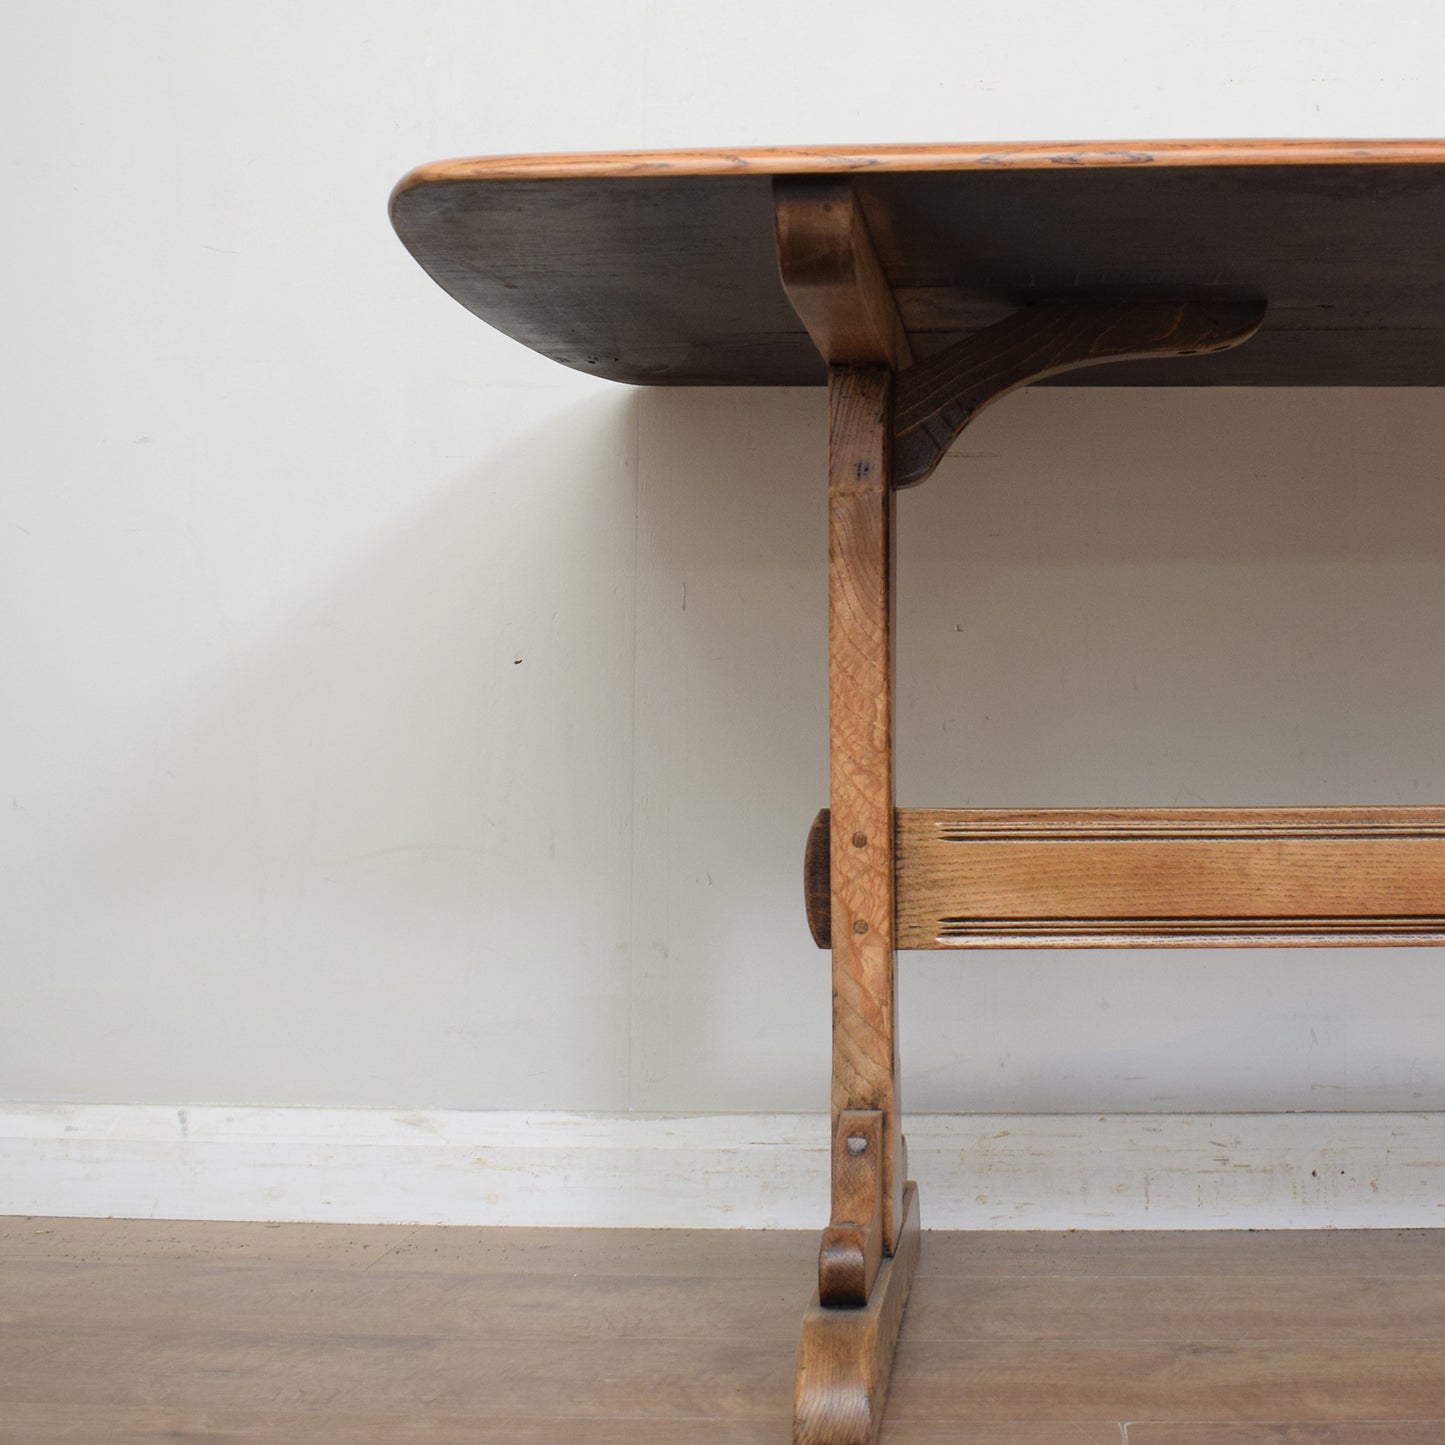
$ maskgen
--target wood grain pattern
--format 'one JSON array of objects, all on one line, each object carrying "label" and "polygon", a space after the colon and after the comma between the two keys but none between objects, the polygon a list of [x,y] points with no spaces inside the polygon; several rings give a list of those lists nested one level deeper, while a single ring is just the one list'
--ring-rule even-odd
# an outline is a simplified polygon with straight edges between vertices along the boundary
[{"label": "wood grain pattern", "polygon": [[[212,1442],[216,1445],[679,1445],[777,1445],[779,1430],[775,1419],[734,1420],[700,1419],[650,1421],[637,1419],[495,1418],[480,1423],[476,1416],[422,1407],[407,1411],[358,1411],[351,1409],[322,1412],[283,1409],[227,1410],[200,1405],[181,1407],[133,1407],[9,1404],[0,1418],[0,1445],[175,1445],[180,1442]],[[981,1445],[1033,1445],[1024,1437],[1004,1437],[980,1437]],[[962,1436],[957,1445],[975,1445],[970,1436]],[[908,1445],[905,1433],[897,1445]]]},{"label": "wood grain pattern", "polygon": [[808,831],[804,852],[804,907],[811,935],[818,949],[831,948],[831,834],[829,809],[822,809],[816,814]]},{"label": "wood grain pattern", "polygon": [[827,1308],[858,1308],[867,1304],[883,1258],[883,1191],[881,1159],[885,1136],[883,1115],[878,1111],[844,1110],[839,1116],[832,1156],[832,1214],[820,1248],[818,1301]]},{"label": "wood grain pattern", "polygon": [[[1439,1336],[1423,1341],[1352,1344],[1301,1344],[1291,1340],[1226,1344],[1151,1343],[1052,1339],[1046,1349],[1014,1342],[973,1342],[966,1349],[968,1414],[977,1421],[1112,1419],[1119,1421],[1256,1422],[1276,1418],[1333,1423],[1441,1418],[1441,1343]],[[889,1406],[892,1421],[936,1421],[960,1410],[960,1343],[953,1341],[904,1341],[900,1343]]]},{"label": "wood grain pattern", "polygon": [[[1445,808],[1355,808],[1132,810],[896,810],[896,945],[908,949],[995,947],[1428,945],[1445,941]],[[821,811],[809,831],[804,891],[809,927],[819,947],[830,946],[827,861],[831,844],[829,810]]]},{"label": "wood grain pattern", "polygon": [[[834,990],[834,1221],[823,1242],[819,1296],[805,1319],[796,1379],[795,1442],[876,1442],[919,1240],[916,1189],[905,1191],[897,1091],[895,947],[1445,941],[1445,811],[1334,810],[1175,812],[893,813],[890,493],[923,477],[982,406],[1013,388],[1110,359],[1117,384],[1168,382],[1153,357],[1226,350],[1258,328],[1266,297],[1279,318],[1242,365],[1199,363],[1199,384],[1442,384],[1445,375],[1445,143],[1219,142],[1082,146],[903,147],[508,158],[440,163],[408,174],[392,195],[392,220],[410,249],[450,295],[523,342],[591,374],[638,382],[789,384],[821,377],[814,350],[830,365],[830,745],[829,924]],[[1033,1323],[1013,1321],[1028,1339],[969,1339],[967,1392],[973,1422],[1106,1421],[1233,1422],[1251,1431],[1289,1396],[1296,1419],[1323,1423],[1439,1417],[1439,1341],[1400,1337],[1290,1342],[1261,1355],[1235,1333],[1202,1340],[1197,1325],[1225,1297],[1180,1301],[1177,1281],[1153,1312],[1191,1331],[1185,1340],[1099,1338],[1096,1302],[1075,1300],[1073,1330],[1040,1360]],[[698,1377],[680,1378],[668,1348],[624,1361],[610,1339],[585,1341],[565,1372],[566,1413],[615,1411],[618,1380],[648,1415],[742,1414],[727,1386],[750,1339]],[[939,1310],[905,1349],[894,1413],[928,1428],[949,1416],[957,1384],[957,1338],[970,1322]],[[523,1343],[511,1337],[487,1351],[493,1417],[516,1409]],[[456,1345],[399,1342],[410,1390]],[[301,1343],[268,1384],[293,1404],[308,1352]],[[1277,1289],[1244,1317],[1277,1330],[1287,1292]],[[981,309],[1035,305],[982,331]],[[50,1346],[64,1369],[83,1329]],[[847,1140],[867,1133],[868,1161],[846,1158]],[[765,233],[776,236],[782,279],[767,266]],[[1407,1318],[1431,1318],[1428,1284]],[[916,346],[925,359],[892,386]],[[239,1334],[227,1346],[255,1373]],[[1052,1330],[1068,1312],[1048,1301]]]},{"label": "wood grain pattern", "polygon": [[[180,1317],[157,1333],[98,1331],[41,1332],[24,1327],[0,1327],[0,1419],[10,1402],[35,1405],[55,1398],[77,1406],[135,1408],[153,1406],[227,1413],[262,1408],[320,1415],[352,1409],[359,1396],[376,1415],[436,1411],[472,1417],[475,1441],[483,1425],[518,1418],[653,1420],[673,1424],[693,1418],[726,1420],[784,1416],[793,1362],[777,1340],[713,1337],[705,1343],[667,1338],[606,1340],[566,1337],[566,1348],[551,1340],[391,1334],[382,1318],[350,1317],[334,1335],[231,1330],[213,1316],[204,1331]],[[100,1350],[108,1348],[113,1368],[104,1374],[93,1367]]]},{"label": "wood grain pattern", "polygon": [[1314,945],[1324,943],[1427,944],[1445,942],[1445,808],[1351,809],[1025,810],[899,810],[897,817],[897,942],[904,948],[1188,946],[1233,944]]},{"label": "wood grain pattern", "polygon": [[829,513],[829,699],[831,850],[831,927],[833,971],[833,1130],[843,1110],[880,1110],[886,1142],[883,1164],[885,1250],[895,1247],[901,1188],[897,1074],[893,811],[891,522],[893,503],[889,475],[890,373],[884,368],[834,367],[830,387]]},{"label": "wood grain pattern", "polygon": [[782,178],[774,182],[775,230],[781,276],[790,302],[828,365],[882,365],[898,371],[912,363],[910,344],[850,181]]},{"label": "wood grain pattern", "polygon": [[1239,1280],[1244,1289],[1253,1278],[1296,1279],[1313,1275],[1333,1279],[1372,1275],[1429,1277],[1445,1296],[1445,1234],[1437,1229],[1388,1230],[1330,1229],[1295,1231],[1217,1229],[1165,1231],[1001,1231],[997,1232],[929,1231],[929,1278],[974,1281],[995,1278],[1172,1278],[1208,1275]]},{"label": "wood grain pattern", "polygon": [[1198,140],[1017,143],[776,147],[515,155],[459,158],[428,163],[411,170],[397,185],[397,193],[437,182],[465,180],[593,178],[672,175],[717,176],[759,173],[770,175],[830,175],[853,172],[996,170],[1005,169],[1089,169],[1290,165],[1445,164],[1445,140],[1205,139]]},{"label": "wood grain pattern", "polygon": [[1152,356],[1188,357],[1228,350],[1255,335],[1265,315],[1265,305],[1255,300],[1106,300],[1044,301],[981,330],[897,375],[894,392],[893,485],[900,489],[926,480],[964,428],[988,406],[1014,390],[1073,369]]},{"label": "wood grain pattern", "polygon": [[[909,1306],[906,1331],[909,1341],[1014,1341],[1024,1346],[1042,1337],[1058,1339],[1230,1344],[1281,1339],[1331,1345],[1420,1341],[1445,1331],[1445,1291],[1439,1273],[1422,1276],[1353,1273],[1255,1274],[1128,1276],[996,1276],[964,1280],[935,1274],[931,1267],[916,1280]],[[1436,1251],[1445,1251],[1444,1237],[1435,1243]]]},{"label": "wood grain pattern", "polygon": [[803,1281],[816,1259],[816,1237],[785,1231],[602,1228],[579,1230],[540,1227],[418,1226],[389,1224],[283,1225],[255,1222],[129,1219],[55,1219],[0,1216],[0,1263],[53,1262],[76,1266],[135,1264],[158,1270],[171,1263],[188,1271],[254,1267],[284,1272],[304,1265],[322,1267],[344,1278],[351,1274],[457,1274],[481,1280],[497,1275],[629,1277],[633,1276],[775,1280],[794,1271]]},{"label": "wood grain pattern", "polygon": [[1212,1422],[1208,1424],[1174,1424],[1146,1422],[1130,1422],[1125,1445],[1438,1445],[1445,1437],[1445,1419],[1356,1422],[1345,1425],[1279,1422]]},{"label": "wood grain pattern", "polygon": [[1052,1422],[1043,1425],[1027,1422],[980,1424],[957,1422],[885,1422],[883,1445],[1124,1445],[1118,1423],[1090,1421]]},{"label": "wood grain pattern", "polygon": [[[809,1290],[817,1236],[798,1232],[497,1229],[0,1218],[0,1445],[159,1445],[163,1441],[472,1445],[479,1441],[572,1445],[759,1445],[787,1437],[792,1373],[786,1346]],[[1435,1445],[1445,1438],[1445,1235],[1440,1231],[931,1233],[901,1331],[881,1445],[1124,1445],[1215,1445]]]},{"label": "wood grain pattern", "polygon": [[[113,1330],[118,1334],[163,1334],[177,1322],[210,1314],[238,1333],[324,1334],[346,1320],[363,1330],[384,1319],[387,1335],[483,1339],[710,1340],[725,1338],[772,1341],[786,1354],[796,1341],[796,1308],[803,1296],[778,1287],[778,1279],[805,1280],[817,1249],[797,1248],[787,1270],[774,1269],[771,1281],[742,1269],[736,1277],[708,1275],[703,1243],[693,1239],[693,1275],[588,1274],[586,1312],[577,1311],[578,1275],[517,1270],[469,1275],[462,1269],[369,1271],[364,1281],[331,1263],[295,1264],[263,1271],[250,1266],[199,1266],[161,1270],[153,1262],[79,1265],[36,1261],[0,1264],[0,1329],[23,1323],[22,1301],[44,1297],[46,1328],[66,1332]],[[645,1272],[645,1257],[632,1267]]]},{"label": "wood grain pattern", "polygon": [[[666,1421],[544,1418],[496,1420],[480,1431],[476,1419],[448,1412],[390,1413],[269,1411],[219,1412],[200,1407],[187,1409],[86,1407],[59,1404],[40,1406],[10,1405],[0,1423],[0,1445],[176,1445],[177,1441],[223,1442],[227,1445],[684,1445],[777,1445],[787,1427],[774,1418],[739,1421],[696,1419]],[[1118,1424],[1068,1421],[1064,1425],[924,1423],[887,1424],[884,1445],[1122,1445]],[[1438,1445],[1441,1434],[1302,1437],[1299,1445]],[[1239,1444],[1294,1445],[1294,1437],[1240,1437]],[[1205,1445],[1196,1435],[1186,1445]],[[1206,1445],[1221,1445],[1217,1436]]]},{"label": "wood grain pattern", "polygon": [[794,1445],[875,1445],[882,1426],[896,1344],[919,1256],[920,1240],[917,1188],[911,1182],[904,1192],[902,1222],[893,1256],[883,1265],[867,1305],[861,1309],[843,1310],[823,1307],[816,1298],[804,1317],[795,1388]]}]

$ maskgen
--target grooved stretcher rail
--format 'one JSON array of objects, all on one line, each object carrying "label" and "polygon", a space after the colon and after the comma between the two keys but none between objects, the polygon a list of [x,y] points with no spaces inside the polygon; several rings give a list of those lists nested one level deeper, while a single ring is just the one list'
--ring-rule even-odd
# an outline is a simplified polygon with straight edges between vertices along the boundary
[{"label": "grooved stretcher rail", "polygon": [[794,1430],[799,1445],[853,1445],[878,1439],[895,1342],[919,1251],[919,1210],[899,1123],[896,948],[1445,943],[1445,808],[899,810],[893,805],[892,529],[895,492],[926,479],[961,431],[987,406],[1025,385],[1445,385],[1445,141],[1221,141],[662,152],[462,159],[421,166],[398,183],[390,208],[397,232],[419,262],[462,305],[525,345],[588,374],[636,384],[828,385],[829,800],[807,840],[805,874],[809,924],[833,965],[833,1203],[799,1353]]}]

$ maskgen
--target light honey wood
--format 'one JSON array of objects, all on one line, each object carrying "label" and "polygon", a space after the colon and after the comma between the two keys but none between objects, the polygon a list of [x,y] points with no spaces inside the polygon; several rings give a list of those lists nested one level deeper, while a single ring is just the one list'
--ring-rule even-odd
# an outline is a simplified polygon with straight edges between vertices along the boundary
[{"label": "light honey wood", "polygon": [[1393,164],[1426,165],[1445,164],[1445,140],[1203,139],[1199,140],[999,143],[984,145],[954,144],[851,146],[753,147],[718,150],[680,150],[542,154],[471,157],[432,162],[412,169],[397,185],[397,193],[432,183],[496,179],[553,179],[682,175],[827,175],[854,172],[1056,169],[1060,170],[1181,167]]},{"label": "light honey wood", "polygon": [[820,1249],[819,1272],[819,1302],[829,1308],[857,1308],[867,1304],[883,1258],[883,1193],[881,1156],[884,1140],[883,1117],[880,1111],[847,1110],[840,1113],[832,1157],[832,1216]]},{"label": "light honey wood", "polygon": [[904,948],[1190,946],[1210,944],[1439,943],[1445,940],[1445,808],[1070,810],[900,810],[897,816],[898,944]]},{"label": "light honey wood", "polygon": [[774,183],[774,215],[781,276],[789,300],[821,356],[830,365],[882,365],[898,371],[912,363],[911,348],[891,290],[878,260],[865,217],[849,180],[781,178]]},{"label": "light honey wood", "polygon": [[[344,1413],[322,1417],[295,1411],[224,1413],[148,1408],[118,1409],[61,1406],[14,1406],[0,1425],[0,1445],[175,1445],[176,1441],[224,1441],[228,1445],[480,1445],[684,1445],[776,1445],[785,1437],[775,1420],[724,1421],[714,1420],[505,1420],[479,1432],[475,1421],[453,1415]],[[886,1426],[885,1445],[1061,1445],[1060,1426],[1024,1424],[982,1425],[907,1423]],[[1119,1425],[1071,1421],[1064,1426],[1063,1445],[1122,1445]],[[1357,1445],[1438,1445],[1438,1435],[1361,1436]],[[1356,1445],[1355,1437],[1310,1436],[1307,1445]],[[1286,1437],[1274,1436],[1264,1445],[1282,1445]],[[1197,1435],[1187,1445],[1205,1445]],[[1207,1445],[1220,1445],[1217,1435]]]},{"label": "light honey wood", "polygon": [[1123,1445],[1438,1445],[1445,1436],[1445,1422],[1436,1421],[1353,1422],[1347,1425],[1264,1422],[1213,1422],[1205,1425],[1135,1422],[1128,1425]]},{"label": "light honey wood", "polygon": [[[1340,944],[1434,944],[1445,941],[1445,808],[1349,808],[1134,810],[896,810],[897,946],[921,950],[962,947],[1313,946]],[[819,947],[829,947],[832,923],[827,909],[831,823],[826,809],[813,821],[805,853],[805,900],[810,928]]]},{"label": "light honey wood", "polygon": [[795,1386],[794,1445],[875,1445],[882,1427],[895,1349],[920,1252],[920,1237],[917,1190],[910,1182],[904,1192],[902,1224],[892,1257],[882,1266],[866,1306],[856,1309],[827,1308],[816,1298],[804,1317]]},{"label": "light honey wood", "polygon": [[[175,1445],[180,1442],[222,1442],[226,1445],[680,1445],[778,1445],[777,1426],[767,1420],[667,1419],[657,1421],[642,1419],[503,1418],[481,1423],[475,1418],[425,1409],[382,1413],[346,1411],[323,1414],[298,1410],[214,1411],[206,1408],[46,1406],[11,1405],[0,1425],[0,1445]],[[1023,1437],[989,1436],[986,1445],[1032,1445]],[[908,1445],[907,1433],[898,1438],[898,1445]]]},{"label": "light honey wood", "polygon": [[894,913],[891,572],[893,494],[889,478],[890,373],[884,368],[838,367],[830,380],[829,514],[829,701],[831,845],[831,924],[833,971],[833,1130],[843,1110],[878,1110],[884,1119],[883,1220],[885,1250],[891,1252],[896,1241],[902,1185],[897,1066]]}]

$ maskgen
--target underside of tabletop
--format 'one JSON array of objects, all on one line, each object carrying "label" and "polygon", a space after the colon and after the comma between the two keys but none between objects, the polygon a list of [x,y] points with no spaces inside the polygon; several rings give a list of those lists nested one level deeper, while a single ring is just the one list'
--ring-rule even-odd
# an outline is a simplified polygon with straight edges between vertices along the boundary
[{"label": "underside of tabletop", "polygon": [[542,354],[592,375],[637,384],[815,385],[825,381],[826,368],[783,292],[774,242],[773,179],[850,180],[916,355],[922,356],[1041,299],[1145,297],[1258,300],[1269,306],[1264,326],[1247,347],[1189,360],[1144,360],[1073,372],[1046,385],[1445,385],[1445,142],[1414,142],[1177,142],[1055,147],[934,147],[499,158],[435,163],[404,177],[392,198],[392,219],[406,246],[443,289],[488,323]]}]

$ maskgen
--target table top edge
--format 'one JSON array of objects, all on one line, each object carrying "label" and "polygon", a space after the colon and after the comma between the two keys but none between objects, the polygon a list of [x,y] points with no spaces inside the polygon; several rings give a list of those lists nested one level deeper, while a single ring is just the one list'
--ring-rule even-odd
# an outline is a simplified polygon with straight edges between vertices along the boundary
[{"label": "table top edge", "polygon": [[874,172],[919,172],[1048,169],[1068,170],[1242,166],[1445,165],[1445,139],[1217,139],[1213,140],[894,144],[871,146],[752,147],[736,149],[637,150],[590,153],[552,153],[465,157],[429,162],[412,169],[395,185],[393,199],[419,187],[440,183],[525,180],[762,175],[843,175]]}]

